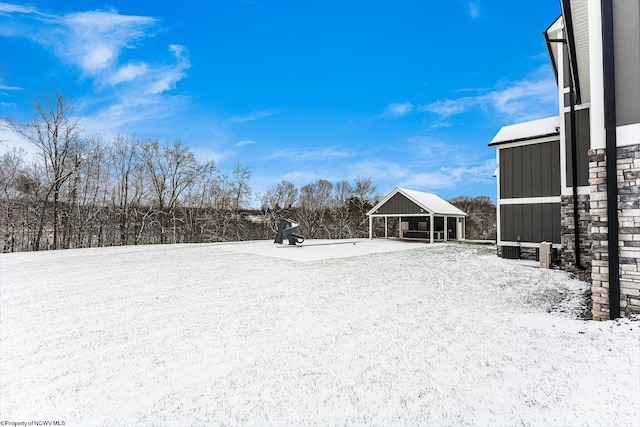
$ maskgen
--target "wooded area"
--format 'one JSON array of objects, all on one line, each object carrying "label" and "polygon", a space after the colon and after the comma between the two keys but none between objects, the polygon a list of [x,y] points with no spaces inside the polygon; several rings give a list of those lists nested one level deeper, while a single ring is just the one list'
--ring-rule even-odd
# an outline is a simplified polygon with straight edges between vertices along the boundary
[{"label": "wooded area", "polygon": [[[213,161],[200,162],[182,141],[164,142],[149,138],[117,136],[110,141],[83,132],[79,118],[73,115],[73,105],[59,92],[52,96],[44,95],[36,97],[33,104],[34,119],[26,124],[5,118],[4,124],[37,147],[38,157],[27,163],[25,151],[16,149],[6,150],[0,157],[0,244],[3,252],[123,245],[233,241],[273,238],[280,218],[291,217],[300,222],[302,234],[307,238],[348,238],[368,236],[367,212],[380,198],[370,178],[357,178],[353,184],[345,180],[334,184],[324,179],[296,188],[291,182],[281,181],[264,194],[254,195],[250,186],[251,170],[238,162],[231,173],[218,172]],[[464,196],[450,201],[470,214],[467,225],[467,238],[495,238],[495,207],[488,197],[471,198]],[[248,209],[253,196],[261,202],[261,209]]]}]

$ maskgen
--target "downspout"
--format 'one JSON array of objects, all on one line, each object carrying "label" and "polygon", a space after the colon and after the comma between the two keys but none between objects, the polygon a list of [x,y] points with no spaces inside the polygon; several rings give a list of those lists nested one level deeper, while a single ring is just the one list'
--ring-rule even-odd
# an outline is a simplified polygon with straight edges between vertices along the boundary
[{"label": "downspout", "polygon": [[616,162],[617,152],[615,90],[615,85],[613,15],[613,0],[601,0],[602,16],[603,75],[604,85],[604,109],[606,166],[607,176],[607,209],[609,276],[609,303],[610,319],[620,318],[619,244],[618,198],[617,183],[617,166]]}]

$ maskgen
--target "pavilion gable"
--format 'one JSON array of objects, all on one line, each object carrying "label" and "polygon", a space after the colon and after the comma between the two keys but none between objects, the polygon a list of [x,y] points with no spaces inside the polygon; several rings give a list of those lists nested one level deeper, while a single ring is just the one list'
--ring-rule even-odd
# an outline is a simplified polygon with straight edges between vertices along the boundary
[{"label": "pavilion gable", "polygon": [[397,192],[388,200],[377,208],[374,214],[387,215],[399,215],[422,214],[426,211],[426,208],[420,206],[399,192]]}]

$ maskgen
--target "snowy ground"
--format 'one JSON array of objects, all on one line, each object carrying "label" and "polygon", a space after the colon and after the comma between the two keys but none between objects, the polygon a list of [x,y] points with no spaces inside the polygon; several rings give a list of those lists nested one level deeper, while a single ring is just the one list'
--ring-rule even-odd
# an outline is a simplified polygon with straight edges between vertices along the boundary
[{"label": "snowy ground", "polygon": [[0,421],[64,420],[66,425],[502,425],[640,425],[640,321],[585,322],[576,318],[584,283],[571,279],[567,274],[496,258],[492,247],[455,244],[427,244],[380,240],[279,249],[269,242],[206,245],[143,246],[0,255]]}]

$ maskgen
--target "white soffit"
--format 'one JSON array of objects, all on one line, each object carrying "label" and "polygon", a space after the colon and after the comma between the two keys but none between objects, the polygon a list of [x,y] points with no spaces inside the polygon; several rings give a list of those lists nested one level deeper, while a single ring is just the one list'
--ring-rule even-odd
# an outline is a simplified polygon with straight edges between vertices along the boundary
[{"label": "white soffit", "polygon": [[[554,22],[546,31],[548,38],[554,40],[563,39],[563,21],[561,16],[554,21]],[[563,45],[554,42],[549,45],[550,52],[549,52],[552,56],[551,60],[553,61],[554,67],[554,72],[557,74],[557,65],[559,62],[558,52],[562,50],[558,47]],[[557,75],[556,76],[556,80],[559,80]]]},{"label": "white soffit", "polygon": [[589,33],[588,10],[588,0],[572,0],[570,3],[573,23],[573,27],[576,50],[576,61],[578,69],[578,76],[580,85],[581,100],[583,104],[590,102],[590,73],[589,50]]}]

